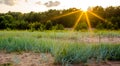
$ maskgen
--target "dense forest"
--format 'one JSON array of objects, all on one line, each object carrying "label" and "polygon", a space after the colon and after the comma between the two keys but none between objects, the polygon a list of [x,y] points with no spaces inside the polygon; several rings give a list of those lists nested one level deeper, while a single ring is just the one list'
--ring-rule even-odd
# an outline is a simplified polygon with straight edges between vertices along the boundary
[{"label": "dense forest", "polygon": [[[28,29],[37,30],[63,30],[65,28],[72,28],[82,12],[84,12],[80,9],[74,8],[68,8],[70,9],[57,10],[53,9],[43,12],[32,12],[28,13],[14,12],[10,12],[10,11],[7,13],[0,13],[0,28],[1,30],[5,29],[14,30],[30,30]],[[88,9],[87,13],[91,24],[91,27],[95,29],[103,29],[116,30],[120,29],[120,6],[116,6],[116,7],[111,6],[104,8],[100,6],[96,6],[92,8],[91,8]],[[88,27],[87,28],[88,24],[87,26],[85,15],[84,17],[84,14],[76,28],[78,30],[83,29],[87,29]],[[88,11],[89,11],[96,14],[97,15],[102,18],[100,19],[96,17],[90,13]],[[77,12],[74,11],[78,11],[79,12]],[[72,12],[76,12],[75,13],[74,13]],[[104,19],[103,21],[102,19],[103,19]]]}]

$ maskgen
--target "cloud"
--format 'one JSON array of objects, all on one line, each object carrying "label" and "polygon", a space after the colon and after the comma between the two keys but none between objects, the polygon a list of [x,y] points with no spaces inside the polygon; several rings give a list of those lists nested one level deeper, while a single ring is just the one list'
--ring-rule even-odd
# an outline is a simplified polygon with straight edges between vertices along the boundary
[{"label": "cloud", "polygon": [[0,4],[3,2],[0,0]]},{"label": "cloud", "polygon": [[3,2],[3,0],[0,0],[0,4],[4,3]]},{"label": "cloud", "polygon": [[[14,6],[16,3],[22,1],[20,0],[0,0],[0,4],[4,4],[10,6]],[[23,0],[24,2],[28,2],[28,0]]]},{"label": "cloud", "polygon": [[41,2],[42,1],[38,1],[39,2],[35,2],[37,3],[35,4],[42,5]]},{"label": "cloud", "polygon": [[12,6],[16,4],[16,0],[0,0],[0,4],[3,4],[7,5]]},{"label": "cloud", "polygon": [[25,0],[25,2],[28,2],[28,0]]},{"label": "cloud", "polygon": [[15,1],[17,0],[4,0],[4,4],[11,6],[15,5]]},{"label": "cloud", "polygon": [[[58,1],[51,1],[53,0],[43,3],[41,1],[35,2],[35,4],[47,6],[45,7],[52,7],[60,5],[60,2]],[[21,1],[19,0],[0,0],[0,4],[4,4],[10,6],[15,6],[13,5],[17,4],[17,2]],[[28,0],[22,0],[27,3],[28,2],[30,1]]]},{"label": "cloud", "polygon": [[54,1],[49,1],[43,4],[47,7],[52,7],[60,5],[60,2],[58,1],[52,2]]}]

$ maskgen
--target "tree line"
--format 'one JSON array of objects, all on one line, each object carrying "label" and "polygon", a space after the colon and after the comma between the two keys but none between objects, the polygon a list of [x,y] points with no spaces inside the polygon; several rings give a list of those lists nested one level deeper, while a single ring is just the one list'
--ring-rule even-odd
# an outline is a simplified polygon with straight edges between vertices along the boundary
[{"label": "tree line", "polygon": [[[0,13],[0,29],[4,29],[19,30],[30,30],[28,29],[35,30],[63,30],[65,28],[72,28],[75,24],[75,23],[83,11],[80,9],[74,8],[70,8],[68,9],[59,10],[51,9],[50,10],[43,12],[32,12],[28,13],[14,12],[9,11],[8,13]],[[116,7],[111,6],[104,8],[101,6],[96,6],[92,8],[90,8],[87,10],[95,14],[105,20],[100,20],[102,19],[95,17],[97,16],[90,14],[89,12],[85,12],[88,14],[88,17],[90,21],[92,28],[99,29],[105,29],[116,30],[120,29],[120,6],[116,6]],[[78,30],[83,29],[87,29],[88,27],[86,20],[86,19],[85,15],[83,15],[76,28],[74,29]],[[77,12],[74,11],[78,11],[79,12]],[[76,12],[75,13],[74,13],[72,12]]]}]

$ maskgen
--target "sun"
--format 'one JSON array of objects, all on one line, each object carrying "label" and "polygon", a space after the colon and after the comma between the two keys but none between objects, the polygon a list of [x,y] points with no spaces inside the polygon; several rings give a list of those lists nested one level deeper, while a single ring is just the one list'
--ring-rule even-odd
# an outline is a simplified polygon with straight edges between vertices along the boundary
[{"label": "sun", "polygon": [[83,12],[86,12],[87,11],[89,6],[85,5],[80,7]]},{"label": "sun", "polygon": [[88,0],[82,0],[84,1],[80,1],[80,4],[76,4],[76,6],[80,8],[83,12],[86,12],[90,6],[92,6]]},{"label": "sun", "polygon": [[82,6],[81,9],[84,13],[85,12],[87,11],[89,6]]}]

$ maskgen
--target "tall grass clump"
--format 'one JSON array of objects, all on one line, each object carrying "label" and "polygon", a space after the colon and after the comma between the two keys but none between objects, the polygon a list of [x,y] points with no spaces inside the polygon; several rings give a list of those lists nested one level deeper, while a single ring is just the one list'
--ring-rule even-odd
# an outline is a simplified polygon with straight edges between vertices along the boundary
[{"label": "tall grass clump", "polygon": [[8,38],[1,38],[0,41],[0,50],[3,50],[7,52],[20,52],[24,51],[27,52],[31,51],[36,52],[50,52],[51,47],[49,46],[53,46],[51,44],[49,45],[50,42],[49,41],[45,42],[47,41],[42,39],[38,40],[34,40],[33,38],[29,38],[15,37],[10,37]]},{"label": "tall grass clump", "polygon": [[101,44],[97,45],[99,44],[93,44],[95,45],[91,44],[92,45],[84,44],[67,44],[63,47],[62,45],[61,48],[59,46],[59,50],[54,51],[56,52],[54,55],[56,63],[63,63],[61,64],[70,63],[79,63],[81,62],[86,63],[88,60],[95,59],[97,63],[98,62],[109,60],[120,60],[120,51],[119,53],[120,49],[120,44]]},{"label": "tall grass clump", "polygon": [[[89,46],[85,44],[81,45],[83,44],[74,44],[70,43],[72,44],[65,44],[60,47],[59,46],[59,50],[56,50],[54,55],[56,63],[63,63],[61,64],[70,63],[75,63],[86,62],[87,60],[87,58],[88,60],[90,56],[91,58],[92,53],[91,55],[92,50],[92,46]],[[87,50],[87,51],[86,52],[86,50]]]},{"label": "tall grass clump", "polygon": [[115,44],[117,45],[110,45],[109,47],[109,51],[108,60],[117,60],[115,61],[120,60],[120,44]]},{"label": "tall grass clump", "polygon": [[[55,63],[59,63],[64,64],[69,63],[67,64],[78,63],[86,63],[89,61],[87,60],[95,59],[96,62],[99,62],[109,60],[120,60],[120,43],[94,43],[93,45],[93,43],[83,42],[77,42],[72,40],[79,40],[80,38],[83,39],[84,37],[88,37],[89,35],[88,33],[80,32],[81,33],[76,32],[72,32],[70,35],[70,32],[52,32],[48,31],[44,32],[33,32],[21,31],[21,33],[18,31],[4,31],[2,32],[1,30],[0,35],[0,51],[13,52],[27,52],[48,53],[52,53],[50,54],[54,57]],[[119,36],[119,33],[114,33],[116,34],[110,33],[111,34],[105,33],[102,34],[98,32],[98,33],[94,36],[99,35],[104,37],[112,35]]]}]

